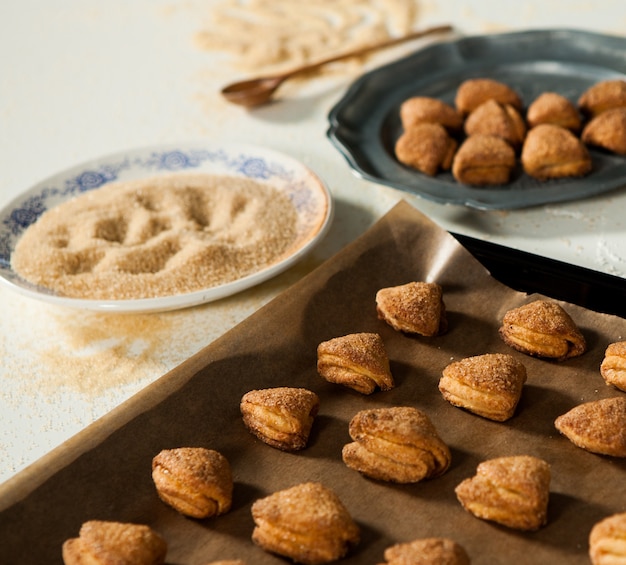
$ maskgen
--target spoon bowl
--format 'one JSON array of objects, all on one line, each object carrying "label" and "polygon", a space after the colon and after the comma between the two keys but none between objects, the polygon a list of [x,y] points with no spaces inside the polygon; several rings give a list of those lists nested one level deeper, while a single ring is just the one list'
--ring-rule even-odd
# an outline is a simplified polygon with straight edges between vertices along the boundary
[{"label": "spoon bowl", "polygon": [[229,102],[245,106],[257,106],[265,104],[270,101],[274,93],[278,88],[290,75],[280,75],[271,77],[261,77],[234,83],[223,88],[221,93]]},{"label": "spoon bowl", "polygon": [[254,78],[230,84],[222,89],[221,93],[228,102],[248,107],[260,106],[269,102],[281,84],[295,75],[313,70],[330,63],[349,58],[363,55],[369,52],[395,45],[429,35],[448,32],[454,29],[449,25],[442,25],[411,33],[401,37],[395,38],[347,52],[295,68],[287,72],[271,76]]}]

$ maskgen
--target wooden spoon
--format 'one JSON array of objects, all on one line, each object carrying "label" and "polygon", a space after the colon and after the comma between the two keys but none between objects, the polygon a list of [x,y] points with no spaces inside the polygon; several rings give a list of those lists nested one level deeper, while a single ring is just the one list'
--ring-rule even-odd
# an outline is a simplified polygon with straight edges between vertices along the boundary
[{"label": "wooden spoon", "polygon": [[452,26],[444,25],[425,29],[421,31],[417,31],[401,37],[395,38],[338,55],[296,68],[278,75],[256,78],[231,84],[222,89],[221,93],[229,102],[249,107],[262,105],[270,101],[274,93],[283,82],[297,74],[307,72],[333,62],[348,58],[362,55],[372,51],[388,47],[431,34],[448,32],[452,30]]}]

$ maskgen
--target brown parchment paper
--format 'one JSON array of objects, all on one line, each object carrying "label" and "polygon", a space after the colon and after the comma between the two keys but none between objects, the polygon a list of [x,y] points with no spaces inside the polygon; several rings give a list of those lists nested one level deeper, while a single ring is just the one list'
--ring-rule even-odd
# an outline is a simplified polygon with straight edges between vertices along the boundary
[{"label": "brown parchment paper", "polygon": [[[560,363],[535,359],[514,352],[526,365],[529,377],[515,417],[504,423],[495,423],[450,406],[436,389],[442,368],[455,359],[490,352],[512,352],[497,335],[504,311],[533,299],[497,283],[474,258],[449,235],[403,201],[360,238],[213,344],[0,488],[0,563],[61,563],[61,542],[77,535],[82,521],[100,519],[146,523],[161,533],[169,544],[167,564],[200,565],[216,559],[239,558],[251,564],[281,564],[286,560],[268,554],[252,544],[251,504],[258,498],[304,481],[320,481],[337,493],[361,528],[362,541],[342,563],[380,564],[384,549],[394,543],[429,536],[449,536],[465,546],[474,564],[589,563],[587,536],[594,522],[612,513],[626,511],[625,461],[586,453],[558,434],[552,421],[578,403],[623,393],[604,384],[598,369],[608,343],[626,337],[626,320],[564,304],[587,338],[589,350],[581,357]],[[452,467],[440,478],[411,485],[395,485],[368,480],[341,463],[341,447],[349,441],[348,422],[362,408],[410,404],[425,410],[452,451]],[[485,458],[526,453],[544,458],[553,466],[548,525],[536,533],[522,533],[477,519],[465,512],[455,498],[454,489]],[[223,517],[201,521],[184,518],[158,500],[150,477],[151,458],[162,448],[204,446],[219,450],[231,461],[235,483],[233,509]],[[283,453],[258,441],[244,429],[239,412],[239,399],[248,390],[277,386],[303,386],[317,392],[322,402],[307,449],[297,453]],[[360,331],[379,332],[387,346],[396,388],[366,396],[322,380],[316,372],[316,346],[325,339]],[[377,289],[416,280],[435,280],[443,286],[449,322],[448,334],[434,338],[409,337],[396,332],[376,317],[374,297]]]}]

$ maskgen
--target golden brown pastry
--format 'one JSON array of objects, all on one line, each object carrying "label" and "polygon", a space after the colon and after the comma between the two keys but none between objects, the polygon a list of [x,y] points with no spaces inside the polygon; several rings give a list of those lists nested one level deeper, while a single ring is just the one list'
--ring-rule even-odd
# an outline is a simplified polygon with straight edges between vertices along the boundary
[{"label": "golden brown pastry", "polygon": [[468,115],[479,106],[488,100],[494,100],[502,104],[508,104],[521,111],[522,107],[522,101],[518,94],[508,85],[496,80],[487,78],[466,79],[457,90],[455,101],[455,106],[462,115]]},{"label": "golden brown pastry", "polygon": [[588,150],[581,140],[570,131],[562,127],[551,124],[541,124],[529,130],[522,148],[521,157],[522,166],[527,174],[540,180],[584,176],[592,171],[592,161]]},{"label": "golden brown pastry", "polygon": [[164,563],[167,550],[167,545],[163,538],[147,525],[107,521],[92,520],[83,523],[80,529],[79,537],[66,540],[61,548],[64,565],[160,565]]},{"label": "golden brown pastry", "polygon": [[373,479],[402,483],[413,483],[440,476],[448,469],[451,461],[451,454],[448,447],[439,436],[433,424],[425,413],[413,407],[392,407],[361,410],[353,417],[349,425],[349,432],[353,442],[345,445],[342,451],[342,458],[347,466]]},{"label": "golden brown pastry", "polygon": [[568,99],[564,96],[555,92],[544,92],[537,97],[528,107],[526,118],[530,128],[534,127],[540,124],[550,124],[557,125],[576,133],[580,131],[581,125],[581,117],[579,112],[575,105]]},{"label": "golden brown pastry", "polygon": [[518,404],[527,375],[525,366],[511,355],[494,353],[469,357],[450,364],[444,368],[438,387],[444,398],[453,405],[492,420],[499,421],[505,421],[512,417]]},{"label": "golden brown pastry", "polygon": [[521,352],[532,356],[555,359],[560,361],[583,354],[586,350],[586,340],[569,314],[556,302],[545,300],[538,300],[510,310],[505,314],[499,332],[504,342],[511,347]]},{"label": "golden brown pastry", "polygon": [[503,139],[516,149],[522,146],[526,133],[526,125],[520,113],[516,108],[509,104],[501,104],[492,99],[485,102],[472,111],[467,118],[464,125],[465,134],[469,136],[478,134],[487,135],[492,135]]},{"label": "golden brown pastry", "polygon": [[436,98],[424,96],[416,96],[408,99],[403,102],[400,107],[400,116],[402,127],[406,130],[416,125],[424,123],[439,124],[452,133],[462,130],[463,118],[455,108],[441,100]]},{"label": "golden brown pastry", "polygon": [[228,460],[220,453],[214,450],[197,447],[185,447],[163,450],[152,459],[152,476],[158,495],[164,502],[183,514],[195,518],[207,518],[220,515],[229,511],[232,503],[233,482],[231,470]]},{"label": "golden brown pastry", "polygon": [[495,522],[513,529],[528,531],[536,530],[546,524],[551,474],[549,464],[540,458],[526,455],[493,458],[482,462],[478,465],[475,476],[462,481],[455,489],[458,500],[465,509],[478,518]]},{"label": "golden brown pastry", "polygon": [[592,528],[589,535],[589,555],[592,565],[623,565],[626,561],[626,513],[618,513],[607,517],[595,524]]},{"label": "golden brown pastry", "polygon": [[397,331],[425,336],[435,336],[447,332],[447,321],[442,287],[436,283],[413,282],[402,285],[380,289],[376,295],[376,306],[378,318],[384,321]]},{"label": "golden brown pastry", "polygon": [[378,333],[355,333],[325,341],[319,344],[317,350],[317,369],[319,374],[328,381],[346,386],[364,394],[371,394],[378,387],[382,392],[394,388],[394,381],[392,376],[388,357],[383,340]]},{"label": "golden brown pastry", "polygon": [[586,402],[575,407],[555,420],[555,428],[577,446],[585,450],[598,454],[616,457],[626,457],[626,398],[618,397]]},{"label": "golden brown pastry", "polygon": [[256,501],[252,506],[252,515],[255,525],[251,539],[266,551],[287,557],[298,563],[313,565],[328,563],[342,558],[355,546],[359,543],[360,530],[339,498],[332,490],[317,482],[307,482],[272,494]]},{"label": "golden brown pastry", "polygon": [[236,560],[225,560],[213,561],[206,564],[204,565],[245,565],[247,564],[243,561],[234,559]]},{"label": "golden brown pastry", "polygon": [[626,340],[609,344],[605,351],[605,355],[600,367],[600,374],[608,385],[612,385],[621,390],[626,392]]},{"label": "golden brown pastry", "polygon": [[581,137],[582,141],[588,145],[599,147],[614,153],[621,155],[626,155],[626,106],[605,111],[593,118],[584,128]]},{"label": "golden brown pastry", "polygon": [[384,553],[385,563],[379,565],[470,565],[470,560],[468,555],[464,548],[453,540],[446,538],[425,538],[406,543],[399,543],[387,548]]},{"label": "golden brown pastry", "polygon": [[590,117],[596,116],[607,110],[618,107],[626,107],[626,81],[619,79],[608,79],[610,80],[601,81],[593,85],[580,95],[578,102],[578,106],[584,114]]},{"label": "golden brown pastry", "polygon": [[397,158],[401,163],[430,176],[436,175],[440,170],[445,171],[450,169],[454,155],[458,145],[441,124],[423,123],[412,126],[404,131],[395,144],[395,153]]},{"label": "golden brown pastry", "polygon": [[455,179],[462,184],[478,186],[485,186],[502,185],[508,183],[516,164],[515,152],[511,145],[501,138],[493,135],[474,134],[464,140],[455,155],[452,166],[452,172]]},{"label": "golden brown pastry", "polygon": [[319,409],[319,397],[313,392],[303,388],[282,387],[254,390],[247,393],[242,397],[240,408],[245,426],[254,435],[262,441],[271,446],[286,451],[294,451],[303,449],[307,443],[314,419]]}]

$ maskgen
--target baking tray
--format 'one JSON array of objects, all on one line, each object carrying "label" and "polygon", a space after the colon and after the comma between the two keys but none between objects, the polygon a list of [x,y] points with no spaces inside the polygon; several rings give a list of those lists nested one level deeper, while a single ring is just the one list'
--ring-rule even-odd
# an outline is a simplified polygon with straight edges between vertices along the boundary
[{"label": "baking tray", "polygon": [[[320,481],[338,494],[361,529],[361,543],[341,563],[369,565],[382,562],[384,549],[393,543],[431,536],[453,537],[466,548],[474,565],[562,563],[588,565],[587,535],[595,522],[614,512],[626,511],[626,461],[585,453],[555,431],[553,419],[580,402],[624,394],[604,384],[598,370],[607,343],[626,335],[626,319],[562,301],[587,339],[589,349],[583,356],[560,363],[530,358],[509,349],[497,335],[505,311],[542,295],[528,295],[499,282],[458,240],[403,201],[355,241],[213,343],[45,457],[0,486],[0,534],[3,563],[60,564],[63,540],[76,536],[83,521],[97,519],[146,523],[168,540],[168,565],[202,565],[217,559],[244,559],[248,565],[281,565],[287,561],[264,552],[250,541],[254,525],[249,508],[256,499],[304,481]],[[342,464],[341,447],[350,441],[347,423],[360,409],[411,404],[426,412],[452,451],[452,465],[442,477],[411,485],[397,485],[369,480]],[[541,457],[552,465],[548,525],[536,532],[516,532],[476,518],[464,511],[454,496],[454,487],[474,472],[480,460],[522,453]],[[183,517],[157,499],[150,471],[152,457],[162,449],[184,446],[205,446],[222,452],[232,464],[235,486],[232,511],[216,519],[194,520]],[[442,369],[453,360],[488,352],[512,352],[526,365],[529,376],[515,417],[503,423],[489,421],[449,405],[436,388]],[[248,390],[288,385],[309,388],[320,396],[320,407],[307,448],[297,453],[283,453],[260,442],[243,427],[238,401]],[[396,388],[366,396],[324,381],[316,372],[316,346],[325,339],[360,331],[378,331],[387,347]],[[374,297],[377,289],[413,280],[435,280],[443,286],[449,325],[447,334],[430,338],[406,337],[376,318]]]},{"label": "baking tray", "polygon": [[497,280],[514,289],[528,293],[540,293],[553,298],[573,303],[595,311],[626,317],[626,280],[620,277],[500,245],[457,233],[451,234],[482,263]]}]

